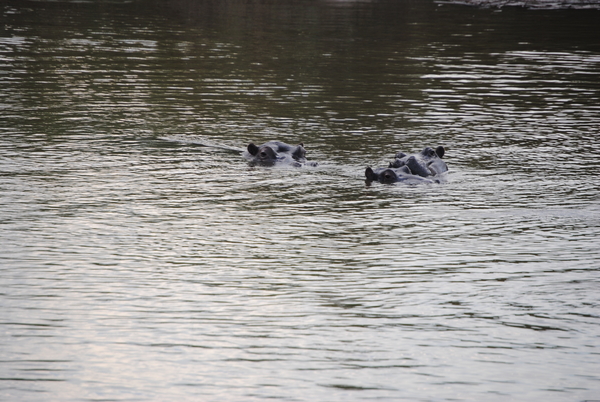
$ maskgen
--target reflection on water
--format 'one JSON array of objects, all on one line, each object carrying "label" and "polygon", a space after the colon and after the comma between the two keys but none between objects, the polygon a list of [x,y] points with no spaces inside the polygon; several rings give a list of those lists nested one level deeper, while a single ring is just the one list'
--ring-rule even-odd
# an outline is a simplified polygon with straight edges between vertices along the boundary
[{"label": "reflection on water", "polygon": [[[2,400],[367,400],[584,400],[597,398],[598,271],[600,223],[598,157],[600,48],[595,37],[596,11],[536,11],[521,9],[481,9],[423,2],[195,2],[179,1],[168,4],[132,3],[7,2],[2,8],[5,30],[0,39],[0,210],[1,348],[0,393]],[[443,144],[450,172],[446,183],[416,186],[365,184],[365,166],[385,166],[398,150],[411,152]],[[273,139],[305,144],[309,158],[320,166],[304,169],[250,167],[236,149]]]}]

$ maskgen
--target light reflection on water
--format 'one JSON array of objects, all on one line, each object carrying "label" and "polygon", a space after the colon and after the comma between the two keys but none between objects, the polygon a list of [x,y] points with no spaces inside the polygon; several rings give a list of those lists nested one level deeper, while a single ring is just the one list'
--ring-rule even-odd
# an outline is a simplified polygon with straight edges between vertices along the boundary
[{"label": "light reflection on water", "polygon": [[[161,13],[136,5],[69,5],[33,3],[3,8],[10,36],[0,38],[3,125],[0,138],[2,355],[0,394],[10,400],[166,400],[357,400],[377,398],[391,400],[533,400],[594,399],[597,382],[597,291],[599,216],[597,178],[598,70],[600,59],[596,42],[578,33],[587,18],[566,24],[559,14],[540,14],[579,39],[573,42],[539,42],[536,33],[522,29],[532,17],[531,11],[502,11],[441,7],[420,3],[381,3],[261,5],[257,10],[229,3],[205,21],[204,6],[190,6],[184,19],[171,9]],[[384,166],[398,150],[411,152],[441,144],[447,148],[448,181],[440,185],[394,186],[364,183],[365,166]],[[272,139],[305,143],[309,159],[321,163],[317,168],[250,168],[235,150],[199,146],[204,143],[232,148]],[[452,23],[466,13],[480,18],[460,27]],[[523,38],[513,42],[511,29],[502,26],[514,22]],[[469,35],[488,38],[488,42],[460,40]]]}]

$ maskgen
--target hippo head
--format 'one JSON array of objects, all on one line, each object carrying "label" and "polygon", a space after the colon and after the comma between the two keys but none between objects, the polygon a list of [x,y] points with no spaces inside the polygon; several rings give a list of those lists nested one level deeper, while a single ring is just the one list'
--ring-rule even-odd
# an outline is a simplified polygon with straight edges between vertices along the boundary
[{"label": "hippo head", "polygon": [[445,150],[443,146],[438,146],[435,151],[431,148],[427,147],[421,152],[424,157],[424,161],[426,164],[428,169],[431,173],[431,175],[438,175],[449,170],[445,162],[441,158],[445,155]]},{"label": "hippo head", "polygon": [[399,151],[395,156],[395,160],[389,163],[389,168],[398,168],[408,166],[412,174],[423,177],[435,176],[448,170],[447,166],[441,158],[445,155],[445,150],[443,146],[438,146],[435,150],[431,147],[427,147],[417,154],[409,155]]},{"label": "hippo head", "polygon": [[378,176],[378,180],[382,183],[387,184],[389,184],[397,182],[399,178],[395,171],[391,169],[386,169],[381,172],[380,172]]},{"label": "hippo head", "polygon": [[278,141],[270,141],[259,146],[255,145],[254,143],[250,143],[247,148],[248,155],[246,157],[254,164],[265,166],[273,166],[275,163],[299,166],[306,163],[306,151],[302,142],[295,146]]},{"label": "hippo head", "polygon": [[277,160],[277,154],[275,150],[268,145],[263,145],[259,147],[253,143],[250,143],[247,148],[249,154],[253,156],[256,163],[263,165],[270,165],[274,164]]},{"label": "hippo head", "polygon": [[399,169],[385,168],[381,168],[374,170],[370,167],[366,167],[365,176],[368,181],[378,181],[385,184],[389,184],[404,180],[406,177],[406,175],[411,175],[410,169],[406,166]]},{"label": "hippo head", "polygon": [[445,153],[445,150],[443,146],[438,146],[434,151],[431,147],[427,147],[421,151],[421,155],[426,158],[433,158],[437,157],[442,159]]}]

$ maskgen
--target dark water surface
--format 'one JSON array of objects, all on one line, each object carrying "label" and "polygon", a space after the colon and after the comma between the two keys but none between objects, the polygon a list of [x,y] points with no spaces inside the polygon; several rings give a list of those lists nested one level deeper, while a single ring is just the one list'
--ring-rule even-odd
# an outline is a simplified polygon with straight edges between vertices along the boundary
[{"label": "dark water surface", "polygon": [[[0,66],[0,399],[8,401],[347,401],[351,400],[578,401],[600,399],[600,160],[600,51],[598,10],[486,9],[422,1],[214,1],[194,2],[1,2]],[[436,185],[365,185],[365,166],[384,166],[398,150],[413,152],[444,144],[449,171],[447,183]],[[236,148],[273,139],[304,144],[316,168],[253,168],[236,152],[196,145],[200,143]]]}]

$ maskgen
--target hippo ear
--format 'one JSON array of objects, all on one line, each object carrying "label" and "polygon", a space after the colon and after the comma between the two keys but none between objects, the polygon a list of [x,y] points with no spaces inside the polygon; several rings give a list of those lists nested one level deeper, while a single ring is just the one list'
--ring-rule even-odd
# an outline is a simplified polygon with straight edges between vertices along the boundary
[{"label": "hippo ear", "polygon": [[440,145],[440,146],[437,147],[435,151],[439,158],[443,158],[445,151],[444,147]]},{"label": "hippo ear", "polygon": [[292,152],[292,156],[294,159],[298,159],[305,158],[306,154],[306,150],[304,148],[302,143],[301,143],[297,145],[295,150]]},{"label": "hippo ear", "polygon": [[367,167],[365,173],[366,179],[371,181],[375,181],[378,179],[376,174],[374,172],[371,167]]},{"label": "hippo ear", "polygon": [[248,151],[251,155],[256,156],[259,150],[259,149],[254,143],[250,143],[247,148]]},{"label": "hippo ear", "polygon": [[304,147],[304,145],[301,141],[299,144],[298,142],[298,145]]}]

